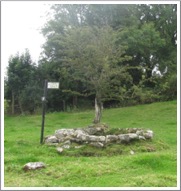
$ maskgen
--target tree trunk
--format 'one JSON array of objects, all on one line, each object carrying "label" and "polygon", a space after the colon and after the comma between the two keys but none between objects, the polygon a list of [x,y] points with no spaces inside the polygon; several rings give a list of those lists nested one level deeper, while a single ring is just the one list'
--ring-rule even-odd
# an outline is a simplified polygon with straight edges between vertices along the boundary
[{"label": "tree trunk", "polygon": [[93,122],[96,124],[100,123],[100,122],[102,115],[103,104],[102,104],[101,100],[99,100],[96,96],[95,101],[95,117]]},{"label": "tree trunk", "polygon": [[63,110],[65,113],[66,109],[66,103],[64,99],[63,101]]},{"label": "tree trunk", "polygon": [[15,97],[14,99],[15,95],[14,97],[14,92],[12,92],[12,101],[11,105],[12,111],[12,115],[14,115],[14,107]]},{"label": "tree trunk", "polygon": [[77,96],[74,95],[73,98],[73,108],[76,108],[77,106]]},{"label": "tree trunk", "polygon": [[18,102],[22,116],[24,113],[21,102],[19,96],[18,98]]}]

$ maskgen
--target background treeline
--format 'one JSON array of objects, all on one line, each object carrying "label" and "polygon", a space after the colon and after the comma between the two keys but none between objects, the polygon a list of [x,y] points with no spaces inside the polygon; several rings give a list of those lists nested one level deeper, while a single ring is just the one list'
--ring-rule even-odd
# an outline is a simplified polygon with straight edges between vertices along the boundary
[{"label": "background treeline", "polygon": [[111,107],[124,106],[176,99],[177,93],[177,5],[173,4],[133,5],[94,5],[78,4],[72,5],[68,4],[66,5],[53,5],[50,11],[49,19],[44,27],[42,27],[42,33],[46,39],[40,59],[38,63],[33,63],[28,49],[21,55],[17,54],[10,57],[5,82],[5,111],[12,114],[35,113],[40,111],[43,91],[44,80],[60,82],[60,90],[48,90],[47,105],[48,111],[68,111],[76,109],[90,108],[94,106],[95,97],[98,104],[101,103],[101,107]]}]

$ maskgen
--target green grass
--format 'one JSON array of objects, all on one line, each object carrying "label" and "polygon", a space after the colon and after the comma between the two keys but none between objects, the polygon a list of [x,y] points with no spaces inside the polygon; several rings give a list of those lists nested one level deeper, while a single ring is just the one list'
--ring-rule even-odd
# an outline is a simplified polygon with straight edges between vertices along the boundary
[{"label": "green grass", "polygon": [[[5,117],[4,154],[4,183],[5,187],[177,187],[177,126],[176,111],[177,113],[176,101],[171,101],[138,106],[103,110],[102,122],[107,124],[112,128],[131,128],[136,127],[154,130],[154,137],[152,141],[144,142],[136,142],[126,145],[116,145],[104,150],[89,148],[85,151],[99,153],[98,155],[90,156],[85,156],[80,152],[74,153],[74,151],[65,152],[63,155],[58,154],[54,146],[40,145],[41,116],[29,116]],[[60,128],[70,128],[85,127],[91,124],[94,116],[94,110],[89,111],[72,113],[52,113],[46,115],[45,124],[45,136],[54,134],[54,131]],[[29,162],[34,162],[37,161],[42,161],[48,166],[44,169],[25,172],[22,169],[23,165]],[[129,150],[134,150],[136,154],[130,155]],[[150,147],[153,148],[154,152],[148,152]],[[119,149],[123,151],[119,153]]]}]

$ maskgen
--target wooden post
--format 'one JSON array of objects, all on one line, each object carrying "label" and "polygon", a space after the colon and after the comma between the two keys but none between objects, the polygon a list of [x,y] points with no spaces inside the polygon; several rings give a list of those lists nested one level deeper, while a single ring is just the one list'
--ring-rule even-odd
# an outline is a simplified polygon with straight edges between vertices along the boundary
[{"label": "wooden post", "polygon": [[42,121],[41,132],[40,143],[42,144],[43,143],[44,129],[45,116],[46,104],[47,89],[47,80],[45,80],[44,85],[44,93],[42,99]]}]

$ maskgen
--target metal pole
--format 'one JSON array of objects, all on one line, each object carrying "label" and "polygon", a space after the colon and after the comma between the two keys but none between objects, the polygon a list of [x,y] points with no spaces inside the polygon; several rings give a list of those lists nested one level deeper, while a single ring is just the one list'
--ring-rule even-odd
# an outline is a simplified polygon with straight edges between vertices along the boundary
[{"label": "metal pole", "polygon": [[47,80],[45,80],[44,85],[44,94],[42,98],[42,122],[41,133],[40,142],[42,145],[43,142],[44,128],[45,115],[46,103],[47,88]]}]

